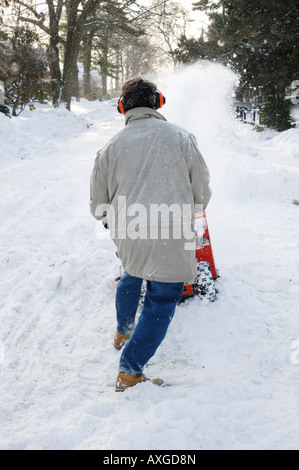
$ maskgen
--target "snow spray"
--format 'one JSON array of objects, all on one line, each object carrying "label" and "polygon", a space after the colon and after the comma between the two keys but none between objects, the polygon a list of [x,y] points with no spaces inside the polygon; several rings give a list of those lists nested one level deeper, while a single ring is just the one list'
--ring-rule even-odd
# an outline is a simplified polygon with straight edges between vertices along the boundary
[{"label": "snow spray", "polygon": [[210,139],[217,135],[219,127],[228,121],[234,120],[233,106],[234,92],[236,86],[238,82],[238,78],[232,70],[222,65],[205,61],[201,61],[196,64],[178,69],[169,76],[162,77],[158,84],[166,97],[166,104],[163,108],[162,114],[170,121],[187,129],[195,135],[201,144],[201,147],[206,148],[210,147],[211,143]]}]

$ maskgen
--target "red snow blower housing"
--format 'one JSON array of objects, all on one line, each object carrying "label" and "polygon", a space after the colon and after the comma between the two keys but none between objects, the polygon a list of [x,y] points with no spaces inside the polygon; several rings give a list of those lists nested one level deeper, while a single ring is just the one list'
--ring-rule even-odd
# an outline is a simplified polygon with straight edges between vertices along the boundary
[{"label": "red snow blower housing", "polygon": [[215,301],[217,292],[214,280],[218,278],[218,274],[215,265],[206,215],[205,211],[195,214],[194,224],[195,234],[195,254],[197,261],[197,278],[195,284],[185,284],[183,294],[181,301],[183,301],[188,298],[197,295],[206,298],[210,301]]}]

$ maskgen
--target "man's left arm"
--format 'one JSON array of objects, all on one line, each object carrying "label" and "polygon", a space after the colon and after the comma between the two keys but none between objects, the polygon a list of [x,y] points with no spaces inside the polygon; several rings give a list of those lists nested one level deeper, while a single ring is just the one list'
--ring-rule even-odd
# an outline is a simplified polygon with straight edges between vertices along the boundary
[{"label": "man's left arm", "polygon": [[189,138],[189,172],[192,189],[194,200],[195,205],[201,206],[203,211],[205,210],[210,200],[212,193],[210,186],[210,175],[209,170],[202,155],[198,147],[196,138],[192,135],[190,135]]}]

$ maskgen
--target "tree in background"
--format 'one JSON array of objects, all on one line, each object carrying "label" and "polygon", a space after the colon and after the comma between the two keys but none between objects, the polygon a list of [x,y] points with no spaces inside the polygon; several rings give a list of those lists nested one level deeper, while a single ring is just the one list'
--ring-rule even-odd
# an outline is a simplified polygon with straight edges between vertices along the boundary
[{"label": "tree in background", "polygon": [[59,0],[55,5],[53,0],[46,0],[48,8],[49,24],[49,29],[48,33],[49,37],[49,45],[47,50],[48,54],[48,62],[50,69],[51,80],[52,102],[56,108],[59,104],[60,96],[60,92],[62,85],[62,76],[60,68],[60,60],[59,45],[64,43],[64,39],[60,35],[59,30],[59,26],[62,14],[63,8],[63,0]]},{"label": "tree in background", "polygon": [[122,83],[134,76],[143,75],[156,75],[157,70],[161,68],[165,60],[165,55],[162,55],[159,47],[155,44],[151,43],[147,35],[133,38],[130,40],[125,42],[122,48],[121,54],[122,76]]},{"label": "tree in background", "polygon": [[275,129],[279,131],[283,131],[293,127],[295,127],[295,125],[292,121],[290,114],[292,105],[290,101],[285,99],[285,95],[277,95],[269,96],[266,104],[262,108],[260,115],[260,120],[261,124],[262,124]]},{"label": "tree in background", "polygon": [[14,35],[9,45],[5,45],[0,48],[0,80],[4,81],[6,102],[12,109],[12,115],[16,117],[18,108],[24,109],[25,105],[30,101],[35,99],[41,101],[48,97],[48,91],[46,83],[44,80],[46,69],[46,53],[41,49],[36,48],[32,45],[36,38],[32,31],[25,28],[19,28],[14,31]]},{"label": "tree in background", "polygon": [[120,80],[135,74],[154,74],[165,64],[172,64],[177,60],[174,54],[178,35],[185,31],[186,23],[186,15],[183,8],[170,0],[152,0],[152,4],[137,0],[46,0],[42,1],[30,0],[0,0],[0,6],[6,15],[6,20],[2,23],[10,41],[14,30],[23,26],[37,35],[37,43],[33,46],[47,50],[47,72],[51,85],[50,90],[53,105],[57,107],[61,100],[66,103],[66,108],[70,110],[72,97],[79,97],[78,74],[78,61],[82,62],[84,67],[83,93],[85,97],[96,98],[91,93],[90,79],[92,66],[100,70],[102,81],[102,98],[108,98],[108,77],[113,79],[116,89],[120,89]]},{"label": "tree in background", "polygon": [[6,8],[10,8],[10,15],[14,20],[14,26],[9,24],[10,28],[18,27],[22,24],[27,25],[27,30],[31,26],[41,42],[41,33],[48,39],[47,44],[48,65],[50,70],[51,82],[51,88],[52,102],[54,106],[58,106],[59,102],[62,83],[62,76],[60,68],[60,56],[59,45],[65,46],[65,39],[60,34],[60,28],[62,15],[64,4],[64,0],[47,0],[43,5],[43,10],[40,4],[38,9],[35,1],[29,0],[0,0],[5,4]]},{"label": "tree in background", "polygon": [[152,4],[151,16],[149,19],[149,24],[147,27],[150,35],[155,37],[154,43],[160,50],[165,62],[169,61],[169,63],[176,66],[178,59],[175,53],[179,38],[186,35],[187,24],[189,20],[189,13],[182,4],[171,1],[166,1],[162,2],[154,0]]},{"label": "tree in background", "polygon": [[[176,61],[174,54],[177,38],[186,30],[187,12],[180,4],[166,0],[155,0],[151,3],[144,5],[132,0],[121,1],[123,2],[109,2],[106,7],[102,5],[100,10],[96,12],[89,28],[94,28],[92,41],[90,41],[90,57],[94,66],[100,67],[103,84],[103,98],[107,97],[107,77],[115,79],[115,88],[119,90],[119,84],[134,75],[153,75],[169,64],[173,65]],[[96,23],[100,23],[107,27],[95,28]],[[84,42],[83,48],[86,49]]]},{"label": "tree in background", "polygon": [[[0,0],[7,7],[14,8],[18,21],[32,25],[48,37],[49,63],[52,81],[53,103],[58,104],[60,98],[66,103],[66,107],[70,110],[72,96],[78,96],[78,69],[77,64],[82,45],[85,47],[84,62],[88,66],[88,55],[93,46],[93,39],[102,37],[102,58],[100,64],[104,79],[104,84],[107,77],[106,73],[110,74],[108,63],[106,59],[107,49],[111,46],[112,38],[116,30],[121,31],[125,34],[125,28],[128,36],[134,29],[134,22],[136,18],[141,18],[142,14],[147,11],[147,7],[138,5],[136,0],[46,0],[46,4],[37,4],[32,0]],[[88,87],[88,69],[85,78]],[[61,60],[63,64],[63,69],[61,74],[60,67]],[[84,42],[87,38],[91,40],[89,44]],[[105,34],[108,39],[105,44]],[[127,16],[130,11],[132,16]]]},{"label": "tree in background", "polygon": [[185,35],[181,36],[178,41],[177,47],[174,52],[175,56],[180,63],[190,64],[195,62],[199,60],[215,60],[216,54],[213,54],[213,50],[210,43],[204,40],[203,33],[199,39],[189,38]]},{"label": "tree in background", "polygon": [[179,58],[187,61],[195,59],[197,53],[200,59],[204,53],[206,59],[219,61],[233,68],[240,76],[239,96],[245,93],[249,88],[258,90],[263,89],[264,97],[270,106],[264,110],[277,110],[271,125],[271,115],[267,120],[268,125],[280,130],[287,129],[291,126],[291,121],[288,106],[281,107],[281,98],[285,98],[285,90],[291,83],[299,77],[299,17],[298,13],[299,5],[299,0],[221,0],[217,1],[201,0],[194,4],[194,9],[204,11],[208,16],[210,21],[206,41],[196,40],[181,42],[176,54]]},{"label": "tree in background", "polygon": [[136,18],[140,12],[134,9],[133,13],[130,11],[133,1],[124,1],[120,2],[110,1],[102,4],[100,8],[96,10],[92,18],[89,19],[84,39],[81,46],[81,52],[79,56],[82,58],[84,69],[84,77],[83,84],[86,97],[90,95],[90,76],[91,66],[100,70],[102,81],[102,88],[101,99],[106,99],[108,96],[108,78],[114,78],[117,84],[122,73],[122,62],[121,57],[126,43],[144,34],[144,33]]}]

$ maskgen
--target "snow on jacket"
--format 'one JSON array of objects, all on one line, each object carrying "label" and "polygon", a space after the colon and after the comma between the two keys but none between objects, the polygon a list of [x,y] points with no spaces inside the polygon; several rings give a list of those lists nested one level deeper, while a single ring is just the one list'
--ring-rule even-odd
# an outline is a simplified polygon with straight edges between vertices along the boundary
[{"label": "snow on jacket", "polygon": [[193,225],[194,205],[201,205],[205,210],[211,195],[209,184],[209,172],[204,160],[199,151],[195,137],[184,129],[166,121],[162,115],[151,108],[140,107],[129,110],[125,116],[125,127],[119,132],[98,152],[91,178],[90,193],[90,211],[99,220],[108,218],[108,224],[124,269],[131,275],[147,280],[162,282],[194,282],[197,274],[195,252],[190,246],[190,233]]}]

